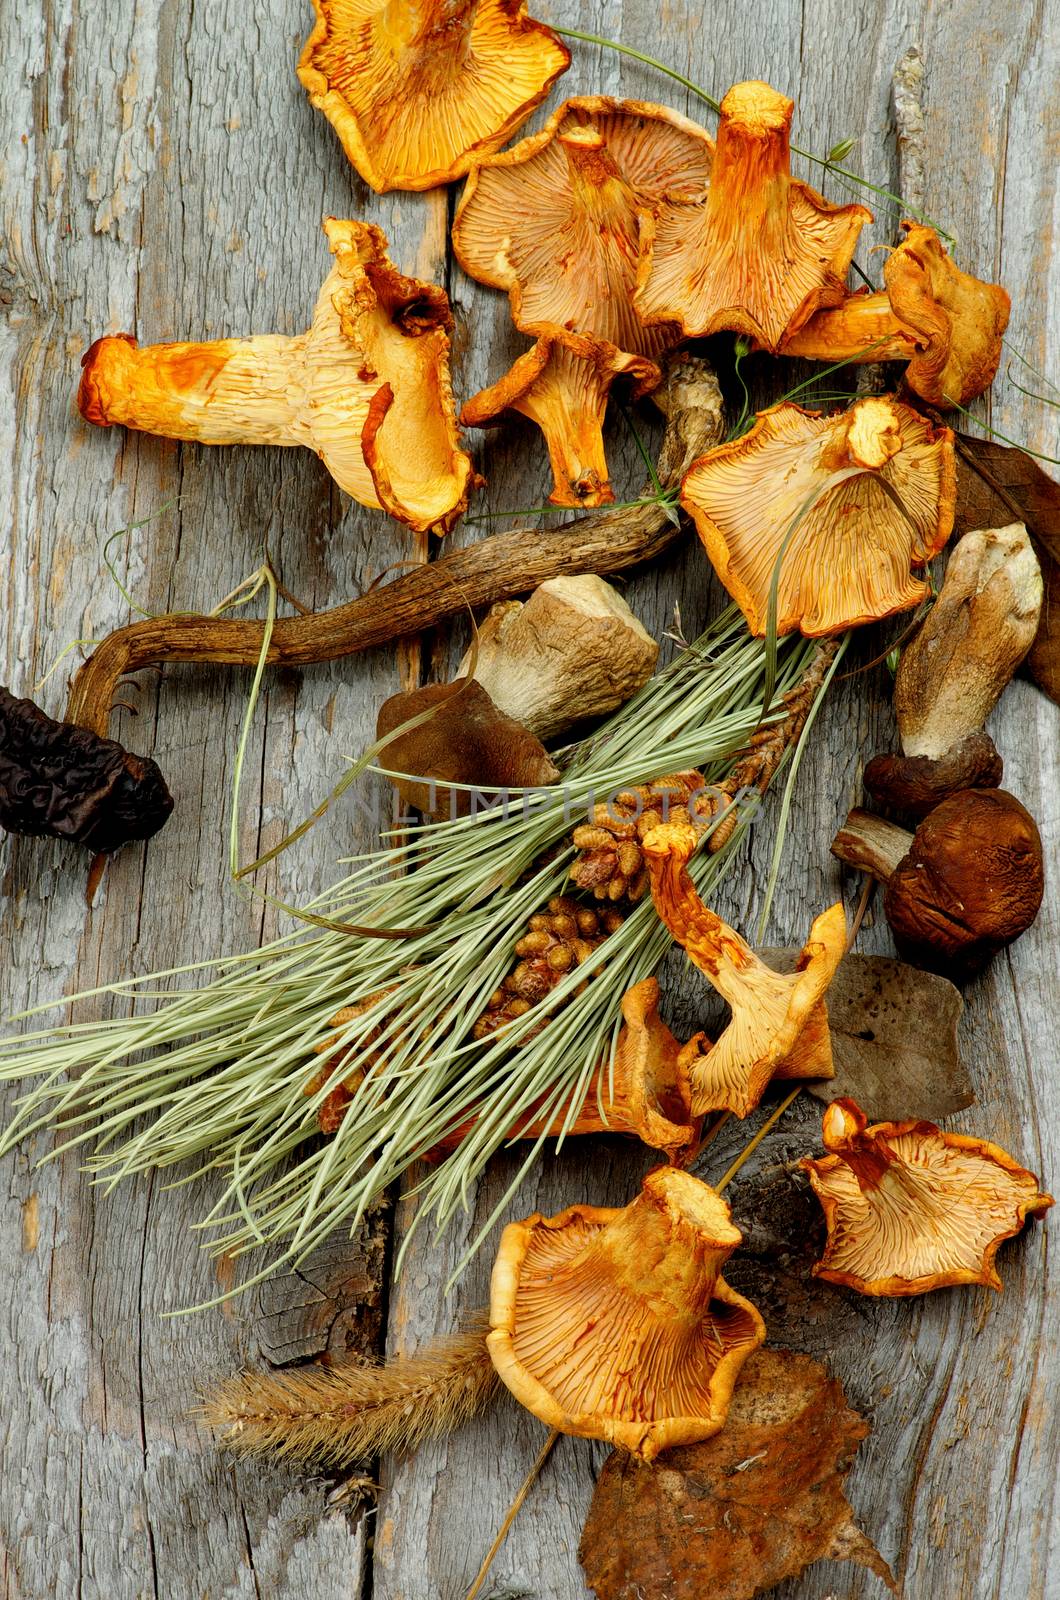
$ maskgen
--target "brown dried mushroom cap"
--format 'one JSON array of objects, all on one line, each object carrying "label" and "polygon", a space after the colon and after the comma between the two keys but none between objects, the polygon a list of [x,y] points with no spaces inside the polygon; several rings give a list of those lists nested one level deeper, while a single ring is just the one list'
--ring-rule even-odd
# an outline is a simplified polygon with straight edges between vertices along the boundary
[{"label": "brown dried mushroom cap", "polygon": [[318,454],[341,489],[366,506],[381,508],[416,531],[446,531],[466,506],[472,479],[472,463],[459,447],[449,365],[450,306],[442,288],[400,275],[388,258],[386,236],[374,225],[328,218],[323,225],[336,261],[318,296],[310,330],[295,337],[268,335],[138,348],[130,335],[116,335],[97,340],[85,355],[77,403],[85,419],[101,426],[121,425],[167,437],[217,445],[240,443],[306,447]]},{"label": "brown dried mushroom cap", "polygon": [[646,358],[625,354],[607,342],[569,333],[540,339],[498,381],[465,403],[461,413],[462,425],[484,427],[500,422],[509,410],[525,415],[542,430],[548,450],[555,484],[548,499],[557,505],[593,507],[614,501],[605,457],[603,427],[609,393],[616,378],[625,377],[632,382],[632,399],[657,386],[662,377],[658,367]]},{"label": "brown dried mushroom cap", "polygon": [[742,1236],[731,1223],[728,1206],[704,1182],[673,1168],[661,1168],[646,1177],[640,1196],[621,1210],[575,1205],[549,1219],[537,1214],[504,1230],[492,1276],[488,1346],[496,1371],[517,1400],[547,1424],[577,1436],[604,1439],[649,1460],[668,1447],[704,1440],[722,1427],[740,1366],[765,1337],[765,1326],[755,1307],[726,1284],[720,1270]]},{"label": "brown dried mushroom cap", "polygon": [[[406,803],[425,814],[443,818],[467,813],[471,801],[467,791],[452,785],[471,785],[481,790],[529,788],[555,783],[560,773],[537,738],[495,706],[486,691],[474,679],[460,678],[449,684],[430,684],[394,695],[384,702],[377,716],[377,738],[393,735],[380,753],[383,766],[402,775],[391,780]],[[425,719],[403,733],[396,731],[420,716]]]},{"label": "brown dried mushroom cap", "polygon": [[756,1106],[780,1063],[790,1056],[811,1017],[817,1029],[816,1010],[843,955],[846,941],[845,913],[840,902],[814,919],[797,971],[783,975],[766,966],[745,941],[702,902],[685,867],[698,843],[694,828],[678,824],[662,824],[643,840],[656,910],[676,940],[732,1008],[731,1020],[715,1045],[703,1056],[695,1049],[695,1059],[685,1058],[692,1080],[692,1106],[696,1114],[726,1109],[743,1118]]},{"label": "brown dried mushroom cap", "polygon": [[551,30],[526,16],[525,0],[314,0],[317,21],[300,57],[297,74],[312,103],[332,123],[351,163],[374,190],[430,188],[463,177],[475,158],[498,148],[523,124],[570,63],[569,50]]},{"label": "brown dried mushroom cap", "polygon": [[827,1247],[813,1274],[872,1296],[910,1296],[946,1286],[978,1283],[1002,1289],[993,1261],[1000,1242],[1020,1232],[1028,1216],[1040,1216],[1055,1202],[1039,1189],[1038,1180],[997,1146],[985,1140],[942,1131],[930,1121],[883,1122],[869,1126],[865,1115],[852,1100],[837,1100],[824,1113],[823,1135],[828,1157],[801,1161],[821,1202],[828,1229]]},{"label": "brown dried mushroom cap", "polygon": [[764,83],[751,81],[731,87],[722,102],[713,167],[706,191],[694,196],[667,194],[643,212],[642,250],[635,304],[645,322],[676,321],[686,336],[705,336],[724,329],[746,334],[775,352],[822,306],[839,304],[845,296],[845,281],[862,227],[873,215],[861,205],[834,206],[790,174],[790,127],[794,102]]},{"label": "brown dried mushroom cap", "polygon": [[949,796],[922,819],[914,835],[859,808],[852,811],[830,847],[839,860],[871,873],[885,885],[884,910],[901,953],[916,964],[957,978],[974,972],[1032,925],[1044,894],[1043,847],[1038,827],[1026,808],[1012,795],[1000,789],[964,789]]},{"label": "brown dried mushroom cap", "polygon": [[923,566],[943,547],[952,529],[957,498],[953,435],[889,397],[860,399],[846,411],[826,416],[786,402],[761,413],[749,433],[705,454],[685,475],[681,499],[721,580],[742,609],[754,634],[766,632],[770,588],[778,559],[782,560],[777,598],[777,632],[824,636],[916,606],[930,593],[927,583],[910,575],[910,566]]},{"label": "brown dried mushroom cap", "polygon": [[1001,286],[984,282],[956,268],[934,229],[907,221],[902,224],[907,236],[890,255],[884,268],[885,292],[855,294],[835,308],[819,312],[785,345],[785,354],[829,362],[903,360],[908,362],[905,377],[910,389],[922,399],[941,408],[965,404],[988,389],[997,372],[1010,310],[1010,297]]},{"label": "brown dried mushroom cap", "polygon": [[638,254],[638,207],[655,205],[668,191],[695,193],[709,176],[713,144],[704,130],[672,110],[647,103],[586,96],[564,102],[540,133],[474,167],[456,214],[452,237],[457,258],[470,276],[509,293],[513,322],[526,333],[547,334],[560,330],[594,336],[632,354],[655,357],[681,339],[676,326],[645,327],[632,305]]}]

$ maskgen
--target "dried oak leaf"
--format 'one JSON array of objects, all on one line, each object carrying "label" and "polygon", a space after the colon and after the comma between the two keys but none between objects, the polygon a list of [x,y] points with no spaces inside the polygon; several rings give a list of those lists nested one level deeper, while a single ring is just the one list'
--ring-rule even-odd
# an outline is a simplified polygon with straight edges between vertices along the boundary
[{"label": "dried oak leaf", "polygon": [[[889,957],[849,953],[840,964],[829,987],[827,1000],[834,1075],[830,1080],[807,1083],[809,1092],[826,1103],[844,1096],[854,1098],[878,1120],[909,1118],[938,1120],[970,1106],[976,1097],[958,1049],[957,1024],[964,1006],[959,990],[949,980]],[[777,971],[794,971],[800,951],[787,947],[760,949],[761,958]]]},{"label": "dried oak leaf", "polygon": [[1041,566],[1044,594],[1037,636],[1024,664],[1024,672],[1052,699],[1060,705],[1060,485],[1024,451],[959,433],[956,438],[958,461],[956,527],[961,534],[969,529],[999,527],[1016,520],[1025,524]]},{"label": "dried oak leaf", "polygon": [[786,1350],[759,1350],[746,1362],[722,1431],[702,1443],[666,1452],[648,1467],[623,1452],[613,1451],[599,1477],[578,1552],[589,1584],[601,1600],[638,1600],[649,1596],[677,1600],[747,1600],[822,1559],[849,1560],[869,1568],[895,1593],[897,1587],[886,1563],[855,1522],[842,1486],[859,1444],[869,1431],[868,1423],[847,1405],[841,1385],[810,1357]]}]

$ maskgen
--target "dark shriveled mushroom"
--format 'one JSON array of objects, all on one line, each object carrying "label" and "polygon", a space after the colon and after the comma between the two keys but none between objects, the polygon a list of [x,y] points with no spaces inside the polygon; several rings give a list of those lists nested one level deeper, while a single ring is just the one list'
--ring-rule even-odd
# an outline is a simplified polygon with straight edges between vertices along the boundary
[{"label": "dark shriveled mushroom", "polygon": [[173,801],[159,768],[152,760],[130,753],[118,742],[72,724],[53,720],[28,699],[18,699],[0,686],[0,828],[31,837],[49,836],[82,844],[94,852],[113,852],[129,841],[148,839],[163,826],[173,808]]},{"label": "dark shriveled mushroom", "polygon": [[970,976],[1029,927],[1039,911],[1044,889],[1042,842],[1035,820],[1013,795],[998,789],[964,789],[948,797],[925,818],[913,834],[863,810],[854,809],[832,843],[832,853],[847,864],[869,872],[885,885],[884,910],[901,953],[915,964],[953,976]]}]

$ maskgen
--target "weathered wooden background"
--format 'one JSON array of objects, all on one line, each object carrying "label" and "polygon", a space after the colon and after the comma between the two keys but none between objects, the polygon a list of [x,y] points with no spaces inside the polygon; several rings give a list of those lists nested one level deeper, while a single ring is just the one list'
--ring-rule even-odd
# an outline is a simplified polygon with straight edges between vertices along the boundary
[{"label": "weathered wooden background", "polygon": [[[198,448],[83,426],[73,404],[81,352],[103,331],[134,330],[143,341],[302,329],[328,262],[321,216],[363,214],[387,229],[400,267],[445,282],[455,302],[457,390],[465,396],[499,375],[520,347],[502,298],[463,279],[446,246],[452,196],[370,196],[296,83],[293,62],[311,20],[304,0],[181,4],[176,0],[5,0],[0,9],[2,160],[0,483],[0,680],[27,694],[71,641],[96,639],[128,614],[100,559],[105,535],[181,499],[118,547],[123,578],[148,609],[210,608],[271,548],[288,588],[312,606],[336,603],[412,552],[400,528],[345,501],[307,452]],[[398,1282],[388,1267],[409,1218],[405,1201],[304,1268],[220,1312],[163,1321],[218,1287],[187,1226],[207,1207],[203,1184],[175,1191],[146,1182],[103,1197],[69,1160],[32,1170],[43,1145],[7,1160],[2,1171],[0,1522],[4,1600],[157,1598],[459,1600],[543,1436],[541,1426],[505,1399],[485,1421],[411,1461],[384,1461],[377,1509],[326,1506],[327,1487],[294,1471],[232,1465],[184,1418],[199,1386],[240,1364],[353,1347],[409,1351],[485,1298],[485,1257],[448,1301],[440,1288],[472,1220],[439,1244],[420,1233]],[[540,0],[541,15],[658,54],[717,94],[741,77],[766,77],[798,100],[796,138],[819,152],[852,135],[861,171],[887,188],[897,179],[889,76],[905,46],[918,42],[926,56],[927,210],[958,234],[962,263],[1014,291],[1013,344],[1044,372],[1060,372],[1058,0]],[[913,1600],[1039,1600],[1060,1594],[1060,1523],[1056,1503],[1059,1276],[1050,1223],[1003,1250],[1004,1295],[952,1290],[918,1302],[876,1304],[809,1283],[804,1258],[771,1257],[769,1224],[759,1219],[740,1285],[780,1281],[766,1308],[772,1336],[826,1358],[875,1427],[849,1481],[854,1506]],[[5,1012],[98,982],[252,944],[275,919],[226,883],[224,842],[232,761],[249,675],[205,668],[144,675],[115,727],[131,746],[156,754],[177,795],[176,815],[151,847],[121,853],[88,911],[82,854],[44,842],[0,842],[0,1001]],[[1054,874],[1038,925],[970,991],[962,1039],[980,1097],[961,1125],[994,1138],[1054,1184],[1060,1183],[1058,710],[1021,681],[993,722],[1011,786],[1040,818]],[[272,674],[254,734],[240,830],[247,859],[320,798],[371,732],[380,699],[451,659],[448,638],[301,673]],[[770,940],[797,941],[840,882],[826,845],[858,789],[862,761],[892,736],[885,681],[878,669],[836,688],[806,764]],[[574,1600],[585,1595],[574,1551],[600,1457],[586,1442],[562,1440],[494,1567],[492,1600]],[[525,1185],[512,1214],[628,1199],[646,1160],[611,1151],[551,1160]],[[686,630],[697,630],[719,604],[698,547],[630,584],[633,607],[659,633],[679,601]],[[535,505],[548,488],[543,450],[528,426],[476,441],[489,486],[479,509]],[[283,893],[305,897],[329,878],[335,858],[372,837],[371,816],[352,802],[280,863]],[[699,115],[676,85],[613,53],[581,45],[561,90],[654,97]],[[988,413],[1006,433],[1056,454],[1056,416],[1000,380]],[[763,821],[720,909],[747,927],[755,916],[772,841]],[[878,1595],[876,1578],[824,1564],[776,1592],[795,1600]],[[800,1101],[761,1154],[766,1166],[812,1141],[817,1108]],[[619,430],[611,454],[620,494],[638,483],[636,454]],[[68,656],[37,697],[58,712],[74,656]],[[884,203],[860,253],[893,237],[897,218]],[[717,1176],[747,1130],[734,1128],[702,1169]],[[689,982],[676,1020],[692,1024],[705,996]],[[483,1215],[505,1174],[502,1160],[478,1196]],[[890,948],[879,922],[862,935],[863,950]]]}]

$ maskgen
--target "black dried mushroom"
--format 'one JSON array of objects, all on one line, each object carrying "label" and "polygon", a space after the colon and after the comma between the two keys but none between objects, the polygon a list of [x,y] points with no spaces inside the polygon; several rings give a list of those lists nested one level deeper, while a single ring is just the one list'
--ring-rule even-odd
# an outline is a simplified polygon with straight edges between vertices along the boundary
[{"label": "black dried mushroom", "polygon": [[113,852],[127,842],[150,838],[163,826],[173,808],[173,800],[156,762],[127,751],[120,743],[75,725],[53,720],[28,699],[17,699],[0,686],[0,827],[18,835],[54,837],[78,842],[94,852]]}]

